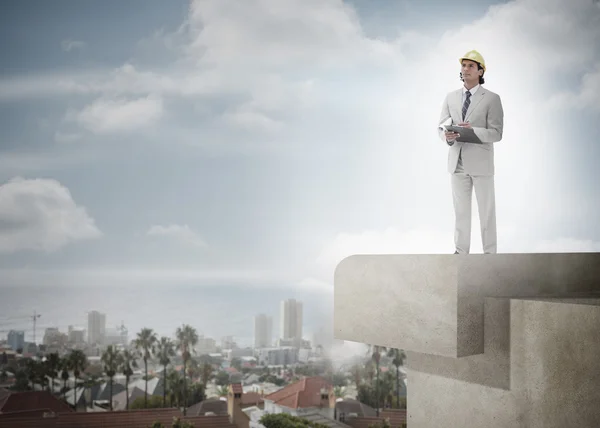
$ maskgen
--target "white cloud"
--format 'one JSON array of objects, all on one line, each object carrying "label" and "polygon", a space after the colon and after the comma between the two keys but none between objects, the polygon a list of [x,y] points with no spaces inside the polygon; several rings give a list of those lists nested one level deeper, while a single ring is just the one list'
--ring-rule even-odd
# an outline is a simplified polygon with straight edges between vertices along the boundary
[{"label": "white cloud", "polygon": [[68,52],[79,49],[80,50],[86,47],[86,43],[82,41],[72,40],[70,39],[66,39],[61,42],[61,47],[64,51]]},{"label": "white cloud", "polygon": [[150,227],[147,233],[148,236],[162,237],[197,247],[205,247],[207,244],[198,233],[194,231],[187,225],[182,225],[173,224],[166,226],[158,225],[154,225]]},{"label": "white cloud", "polygon": [[0,253],[10,253],[27,250],[55,251],[72,242],[100,237],[101,233],[96,226],[94,219],[89,216],[85,208],[77,205],[73,199],[68,189],[55,180],[47,179],[31,179],[15,178],[0,186]]},{"label": "white cloud", "polygon": [[78,122],[86,129],[97,134],[103,134],[126,131],[139,130],[155,124],[158,119],[163,115],[163,104],[161,99],[150,95],[145,97],[130,100],[122,98],[109,99],[104,97],[98,99],[78,112],[71,111],[67,113],[66,119],[69,121],[73,120]]}]

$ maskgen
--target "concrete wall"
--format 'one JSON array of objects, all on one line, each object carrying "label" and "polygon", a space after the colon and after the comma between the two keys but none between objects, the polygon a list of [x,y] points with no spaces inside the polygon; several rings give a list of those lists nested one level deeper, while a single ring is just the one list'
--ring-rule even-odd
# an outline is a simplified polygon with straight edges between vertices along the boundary
[{"label": "concrete wall", "polygon": [[335,272],[334,322],[336,338],[403,349],[407,352],[408,398],[408,427],[513,427],[600,427],[600,253],[575,254],[427,255],[354,256],[342,261]]}]

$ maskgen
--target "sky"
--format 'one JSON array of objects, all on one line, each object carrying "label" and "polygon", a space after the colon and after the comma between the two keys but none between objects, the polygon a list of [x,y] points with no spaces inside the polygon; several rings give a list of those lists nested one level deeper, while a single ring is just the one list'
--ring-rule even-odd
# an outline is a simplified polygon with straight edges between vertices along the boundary
[{"label": "sky", "polygon": [[[78,287],[169,287],[179,284],[221,288],[225,300],[228,283],[258,293],[274,288],[332,296],[334,267],[345,257],[357,253],[453,253],[453,214],[449,176],[446,171],[447,146],[436,137],[437,122],[445,94],[460,87],[458,58],[472,48],[481,52],[487,63],[485,87],[501,96],[505,113],[503,141],[495,143],[498,249],[499,253],[600,251],[600,226],[597,220],[600,146],[600,3],[590,0],[451,1],[231,0],[211,1],[38,1],[1,3],[0,14],[0,299],[10,299],[13,287],[72,285]],[[482,252],[477,213],[474,202],[472,252]]]}]

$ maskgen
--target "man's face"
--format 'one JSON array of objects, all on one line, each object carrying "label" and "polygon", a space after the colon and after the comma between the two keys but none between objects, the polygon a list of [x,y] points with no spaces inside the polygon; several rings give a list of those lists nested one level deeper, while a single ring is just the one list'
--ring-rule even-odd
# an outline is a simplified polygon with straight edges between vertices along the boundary
[{"label": "man's face", "polygon": [[462,62],[461,71],[463,78],[466,82],[479,82],[479,77],[483,72],[483,70],[479,70],[476,62],[469,60],[463,60]]}]

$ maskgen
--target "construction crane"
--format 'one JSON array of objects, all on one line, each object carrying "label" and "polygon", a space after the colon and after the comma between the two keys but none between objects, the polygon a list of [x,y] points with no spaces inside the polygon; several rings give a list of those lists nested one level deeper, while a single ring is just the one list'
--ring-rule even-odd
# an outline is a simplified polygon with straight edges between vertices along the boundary
[{"label": "construction crane", "polygon": [[41,317],[41,314],[37,314],[35,310],[34,313],[32,317],[33,323],[33,343],[36,344],[36,326],[37,318]]},{"label": "construction crane", "polygon": [[121,332],[122,344],[125,345],[127,344],[127,339],[128,331],[124,324],[123,319],[121,323],[121,325],[116,329],[119,330]]}]

